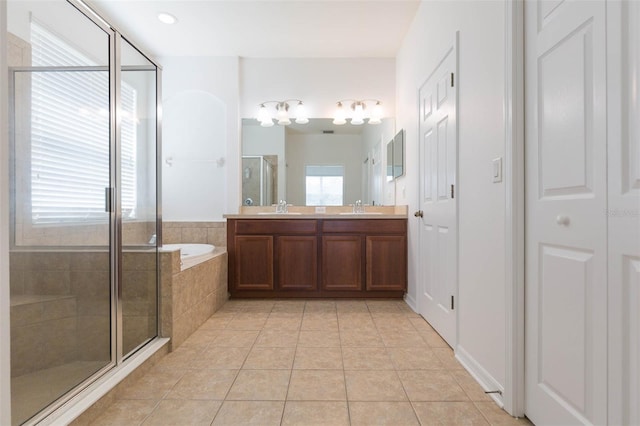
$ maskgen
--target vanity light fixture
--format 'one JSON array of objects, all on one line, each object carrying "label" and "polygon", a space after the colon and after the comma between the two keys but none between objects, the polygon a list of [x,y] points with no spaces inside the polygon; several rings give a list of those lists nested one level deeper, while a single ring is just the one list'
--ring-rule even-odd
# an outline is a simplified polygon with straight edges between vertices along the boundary
[{"label": "vanity light fixture", "polygon": [[[349,108],[351,120],[350,123],[353,125],[361,125],[365,123],[365,119],[368,119],[368,124],[380,124],[383,114],[381,103],[381,101],[374,99],[354,100],[356,99],[346,99],[337,102],[337,107],[334,116],[333,124],[338,125],[346,124],[347,114],[343,103],[352,102]],[[369,117],[367,115],[367,106],[366,102],[376,102]]]},{"label": "vanity light fixture", "polygon": [[301,100],[295,99],[289,99],[282,101],[267,101],[260,104],[257,116],[256,118],[260,123],[262,127],[270,127],[274,125],[274,117],[267,107],[268,104],[275,104],[275,118],[279,125],[287,125],[291,124],[291,120],[289,116],[289,102],[297,102],[295,110],[295,116],[294,121],[298,124],[305,124],[309,122],[305,106]]},{"label": "vanity light fixture", "polygon": [[157,16],[158,20],[165,24],[171,25],[176,23],[177,22],[177,18],[173,15],[169,13],[165,12],[159,12]]},{"label": "vanity light fixture", "polygon": [[339,103],[338,101],[336,111],[334,115],[334,117],[333,124],[338,125],[342,125],[346,124],[346,113],[343,105],[340,101]]}]

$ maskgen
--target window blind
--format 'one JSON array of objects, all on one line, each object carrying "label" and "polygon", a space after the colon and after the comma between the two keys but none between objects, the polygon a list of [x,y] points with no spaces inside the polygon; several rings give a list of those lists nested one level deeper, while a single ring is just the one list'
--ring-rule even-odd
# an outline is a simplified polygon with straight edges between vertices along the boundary
[{"label": "window blind", "polygon": [[[35,67],[59,66],[78,67],[97,67],[80,70],[41,69],[31,73],[31,215],[33,224],[85,223],[105,221],[109,218],[105,211],[105,188],[109,186],[110,161],[109,90],[109,74],[107,67],[99,68],[93,60],[35,21],[31,22],[32,62]],[[128,118],[121,121],[121,204],[124,218],[131,218],[136,206],[136,90],[123,82],[121,95],[123,116]]]}]

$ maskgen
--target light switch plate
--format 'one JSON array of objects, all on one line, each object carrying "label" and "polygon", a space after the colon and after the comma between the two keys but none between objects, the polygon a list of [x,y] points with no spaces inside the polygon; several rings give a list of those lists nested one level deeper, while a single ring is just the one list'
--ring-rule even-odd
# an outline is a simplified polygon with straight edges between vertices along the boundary
[{"label": "light switch plate", "polygon": [[322,214],[326,213],[326,207],[322,206],[316,206],[315,209],[315,213],[318,214]]},{"label": "light switch plate", "polygon": [[493,170],[493,182],[496,183],[502,182],[502,159],[503,158],[499,157],[492,160]]}]

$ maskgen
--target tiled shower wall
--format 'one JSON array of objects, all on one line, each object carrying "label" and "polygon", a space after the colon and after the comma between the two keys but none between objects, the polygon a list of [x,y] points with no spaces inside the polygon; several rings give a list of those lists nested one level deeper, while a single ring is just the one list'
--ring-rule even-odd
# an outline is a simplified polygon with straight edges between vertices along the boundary
[{"label": "tiled shower wall", "polygon": [[[66,249],[25,249],[13,249],[10,258],[11,326],[12,376],[18,376],[73,361],[95,361],[108,359],[110,340],[109,254],[105,250],[77,251]],[[216,258],[184,271],[170,261],[163,268],[163,335],[172,337],[174,349],[202,322],[218,309],[227,299],[226,222],[169,222],[163,224],[164,243],[208,243],[216,246]],[[123,253],[123,321],[125,353],[154,332],[156,309],[155,297],[150,297],[155,290],[155,253],[133,251]],[[130,223],[124,235],[135,236],[134,240],[146,240],[151,229],[147,223]],[[44,233],[41,242],[45,245],[50,241]],[[166,305],[167,297],[171,298],[172,304]]]},{"label": "tiled shower wall", "polygon": [[[110,282],[109,255],[107,251],[29,250],[12,251],[10,255],[11,319],[11,348],[12,376],[17,376],[75,361],[107,361],[110,356]],[[155,252],[124,252],[123,257],[123,324],[125,353],[139,344],[148,336],[155,334],[156,322],[156,310]]]}]

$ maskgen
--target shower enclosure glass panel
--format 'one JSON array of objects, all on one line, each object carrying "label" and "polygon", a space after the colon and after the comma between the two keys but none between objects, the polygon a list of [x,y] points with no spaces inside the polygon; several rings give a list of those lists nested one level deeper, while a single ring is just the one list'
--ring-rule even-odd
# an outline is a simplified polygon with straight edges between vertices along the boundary
[{"label": "shower enclosure glass panel", "polygon": [[277,203],[277,190],[278,186],[277,177],[277,156],[242,156],[242,194],[243,204],[247,206],[268,206]]},{"label": "shower enclosure glass panel", "polygon": [[10,139],[12,144],[10,288],[11,294],[11,376],[12,424],[21,424],[100,371],[113,365],[112,326],[112,281],[111,266],[112,216],[105,208],[105,188],[112,187],[111,152],[110,47],[110,34],[89,20],[75,8],[64,2],[8,1],[8,34],[11,96]]},{"label": "shower enclosure glass panel", "polygon": [[120,127],[120,178],[123,188],[120,192],[120,200],[122,223],[122,266],[121,292],[123,354],[127,355],[157,335],[158,314],[157,273],[158,258],[157,253],[158,233],[157,188],[156,111],[157,95],[156,66],[123,38],[121,44],[121,99],[122,117]]}]

